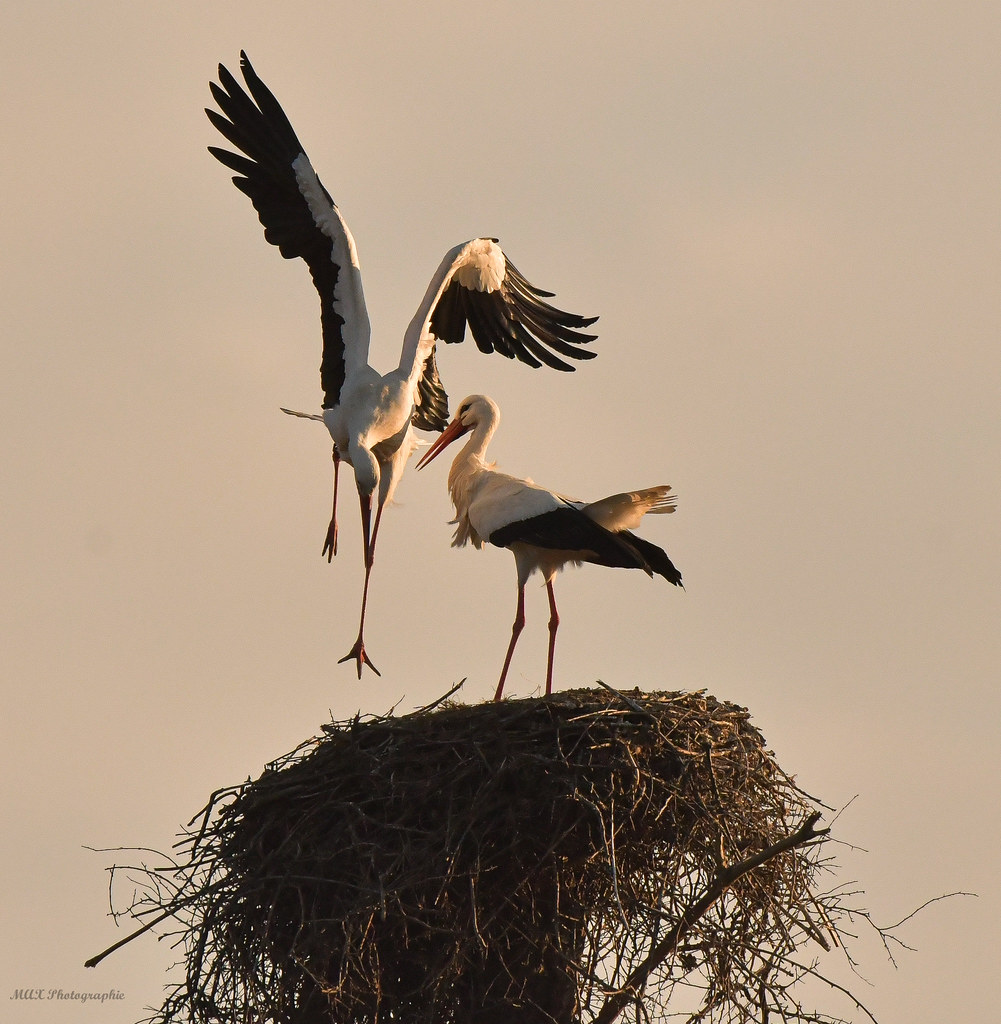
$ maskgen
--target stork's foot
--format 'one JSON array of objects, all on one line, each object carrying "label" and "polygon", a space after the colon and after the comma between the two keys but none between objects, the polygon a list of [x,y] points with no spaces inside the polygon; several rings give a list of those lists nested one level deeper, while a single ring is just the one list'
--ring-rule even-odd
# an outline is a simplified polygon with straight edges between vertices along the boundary
[{"label": "stork's foot", "polygon": [[381,677],[381,674],[367,655],[362,637],[359,635],[352,648],[343,658],[339,659],[338,664],[352,660],[356,660],[358,679],[361,680],[363,665],[367,665],[376,675]]},{"label": "stork's foot", "polygon": [[328,564],[337,553],[337,543],[338,531],[336,519],[332,519],[329,524],[323,548],[321,553],[321,557],[326,556]]}]

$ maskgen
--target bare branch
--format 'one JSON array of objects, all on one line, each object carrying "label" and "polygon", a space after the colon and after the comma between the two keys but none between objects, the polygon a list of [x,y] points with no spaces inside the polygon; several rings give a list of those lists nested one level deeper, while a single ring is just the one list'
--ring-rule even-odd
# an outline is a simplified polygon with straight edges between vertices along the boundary
[{"label": "bare branch", "polygon": [[829,830],[813,828],[822,815],[817,811],[804,821],[797,831],[756,854],[736,864],[721,869],[703,896],[685,911],[673,929],[653,948],[648,956],[630,973],[621,991],[609,996],[595,1019],[595,1024],[611,1024],[628,1004],[634,993],[643,987],[651,974],[673,954],[682,940],[707,911],[737,879],[782,853],[826,835]]}]

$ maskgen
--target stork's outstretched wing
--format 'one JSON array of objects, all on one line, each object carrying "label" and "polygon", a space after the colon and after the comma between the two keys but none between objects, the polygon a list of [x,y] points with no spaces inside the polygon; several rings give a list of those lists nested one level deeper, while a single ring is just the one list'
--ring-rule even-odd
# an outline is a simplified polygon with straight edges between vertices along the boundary
[{"label": "stork's outstretched wing", "polygon": [[333,200],[318,179],[307,156],[279,102],[255,72],[245,53],[241,51],[241,69],[249,94],[223,65],[219,66],[219,85],[210,82],[211,92],[222,113],[206,108],[210,121],[243,155],[215,147],[208,147],[213,156],[236,173],[233,183],[250,198],[265,229],[265,240],[277,246],[285,259],[302,258],[307,264],[320,297],[323,344],[321,379],[325,408],[337,405],[345,377],[356,363],[365,364],[368,355],[369,327],[354,241]]},{"label": "stork's outstretched wing", "polygon": [[414,424],[424,429],[443,430],[448,421],[447,397],[436,374],[435,347],[437,341],[453,344],[464,340],[467,324],[480,351],[518,359],[533,367],[544,365],[567,372],[575,369],[560,356],[576,360],[592,359],[597,353],[584,347],[598,336],[582,332],[599,318],[567,313],[544,300],[554,295],[531,284],[508,259],[495,238],[476,238],[453,248],[444,257],[407,332],[400,367],[402,373],[420,372],[420,403],[415,409]]},{"label": "stork's outstretched wing", "polygon": [[648,513],[659,514],[672,513],[676,510],[677,500],[670,485],[660,485],[655,487],[612,495],[592,503],[584,503],[574,502],[586,515],[606,529],[614,531],[631,530],[638,528],[643,517]]}]

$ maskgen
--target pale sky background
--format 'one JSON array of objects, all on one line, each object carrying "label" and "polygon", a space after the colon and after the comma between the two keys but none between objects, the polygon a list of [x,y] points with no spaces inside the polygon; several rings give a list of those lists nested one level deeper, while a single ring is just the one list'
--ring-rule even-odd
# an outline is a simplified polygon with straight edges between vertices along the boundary
[{"label": "pale sky background", "polygon": [[[566,376],[451,347],[439,359],[454,408],[468,392],[490,392],[504,415],[492,452],[504,468],[584,499],[669,481],[681,496],[678,514],[644,523],[685,573],[686,593],[638,574],[587,567],[561,577],[557,685],[698,689],[747,706],[784,768],[841,814],[842,872],[881,924],[896,922],[928,898],[962,888],[980,896],[937,903],[905,926],[898,970],[869,938],[857,946],[864,981],[826,960],[884,1022],[996,1021],[1001,908],[998,862],[1001,363],[1001,7],[992,3],[311,3],[57,3],[5,4],[0,51],[2,233],[4,678],[1,1016],[14,1024],[130,1023],[159,1002],[171,951],[148,935],[88,972],[82,962],[125,934],[107,918],[106,856],[83,846],[166,846],[215,788],[253,775],[334,717],[424,705],[465,675],[467,702],[491,696],[515,611],[515,564],[507,551],[451,550],[445,460],[405,478],[381,531],[366,639],[383,679],[335,664],[354,639],[362,570],[356,501],[348,487],[336,564],[320,560],[331,482],[330,444],[323,427],[282,416],[279,405],[318,409],[319,305],[303,264],[283,262],[206,146],[220,141],[202,113],[219,60],[235,69],[242,46],[279,97],[358,240],[374,331],[372,361],[384,371],[397,361],[403,331],[445,249],[476,234],[498,235],[520,269],[577,313],[600,314],[598,358]],[[547,606],[535,584],[507,692],[527,697],[544,683]],[[125,993],[113,1006],[8,1002],[23,987]],[[851,1008],[820,991],[813,1003],[850,1018]]]}]

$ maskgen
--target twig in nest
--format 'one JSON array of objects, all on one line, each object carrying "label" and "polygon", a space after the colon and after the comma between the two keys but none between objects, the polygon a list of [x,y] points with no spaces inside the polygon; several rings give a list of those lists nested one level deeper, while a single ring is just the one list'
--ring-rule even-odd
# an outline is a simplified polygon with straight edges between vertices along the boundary
[{"label": "twig in nest", "polygon": [[633,997],[633,993],[643,988],[651,974],[672,954],[691,929],[734,882],[744,875],[784,852],[828,834],[828,829],[818,830],[814,827],[822,815],[815,811],[796,832],[773,844],[757,854],[729,867],[722,866],[706,892],[684,912],[675,927],[655,945],[647,957],[630,973],[621,991],[610,995],[595,1019],[595,1024],[611,1024]]}]

